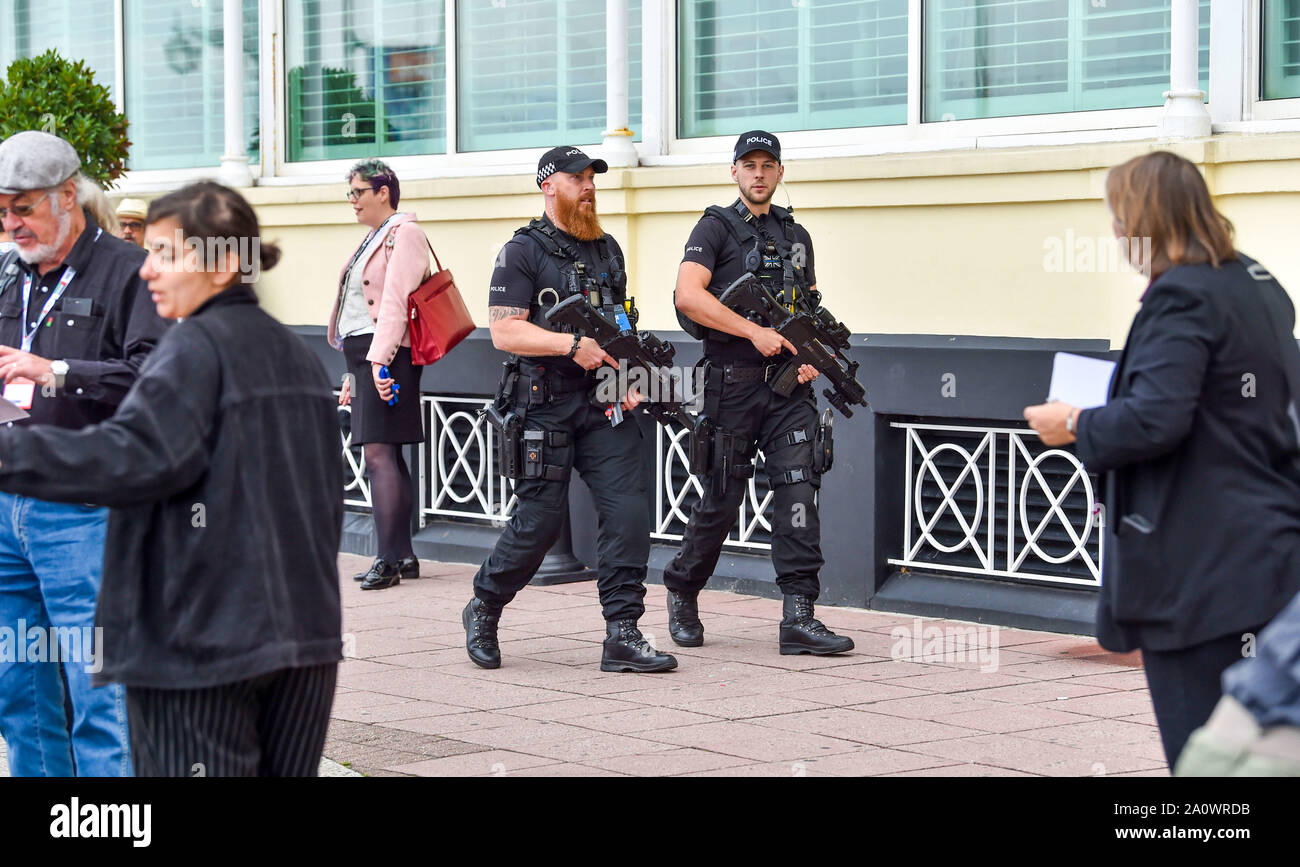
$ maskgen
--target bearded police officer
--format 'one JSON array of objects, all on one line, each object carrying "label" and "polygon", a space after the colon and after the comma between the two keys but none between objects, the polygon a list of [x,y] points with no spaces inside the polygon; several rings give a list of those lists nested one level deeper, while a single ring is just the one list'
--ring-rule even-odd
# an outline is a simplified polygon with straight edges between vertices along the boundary
[{"label": "bearded police officer", "polygon": [[794,347],[774,329],[730,310],[717,297],[745,272],[752,272],[788,305],[815,289],[812,242],[807,232],[770,200],[783,175],[778,137],[762,130],[742,134],[734,149],[731,176],[738,184],[740,196],[730,207],[710,207],[690,235],[677,279],[675,301],[683,327],[704,340],[705,372],[703,423],[696,432],[713,455],[702,500],[694,507],[678,554],[663,571],[668,598],[670,636],[681,646],[702,646],[705,634],[698,615],[697,595],[711,576],[754,469],[755,450],[761,446],[773,495],[772,558],[785,602],[778,640],[781,654],[833,654],[852,650],[853,640],[836,635],[814,618],[814,603],[819,594],[820,528],[815,494],[821,480],[812,449],[818,423],[815,395],[808,383],[820,374],[811,365],[798,365],[797,387],[785,398],[768,387],[777,370],[793,362]]},{"label": "bearded police officer", "polygon": [[501,658],[496,629],[504,606],[530,581],[561,530],[566,515],[570,473],[577,468],[591,490],[597,510],[598,589],[607,628],[601,665],[603,671],[655,672],[676,668],[675,657],[655,651],[636,627],[642,613],[650,527],[646,472],[641,456],[641,431],[629,412],[641,399],[635,391],[627,392],[620,405],[597,406],[595,369],[616,362],[591,338],[555,331],[544,316],[554,305],[580,292],[599,308],[625,313],[626,275],[619,243],[602,231],[596,212],[594,174],[608,171],[606,163],[570,146],[549,150],[539,162],[536,180],[545,198],[545,215],[518,230],[499,255],[489,288],[490,329],[495,347],[513,354],[489,417],[500,432],[503,474],[516,479],[517,507],[500,539],[474,578],[474,596],[462,613],[470,659],[483,668],[498,668]]}]

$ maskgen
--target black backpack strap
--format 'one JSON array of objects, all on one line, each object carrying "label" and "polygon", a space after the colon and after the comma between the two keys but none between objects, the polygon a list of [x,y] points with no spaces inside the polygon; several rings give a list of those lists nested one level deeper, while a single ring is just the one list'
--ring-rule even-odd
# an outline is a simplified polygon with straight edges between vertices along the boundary
[{"label": "black backpack strap", "polygon": [[531,221],[526,225],[516,230],[515,235],[525,234],[534,239],[550,254],[568,261],[578,261],[577,251],[561,241],[547,223],[539,218]]},{"label": "black backpack strap", "polygon": [[1285,299],[1285,292],[1275,279],[1263,266],[1242,257],[1247,271],[1254,280],[1270,285],[1260,286],[1259,296],[1268,310],[1270,320],[1281,349],[1283,370],[1291,398],[1288,408],[1288,414],[1295,429],[1298,445],[1300,445],[1300,348],[1293,333],[1295,318],[1294,309],[1289,309]]},{"label": "black backpack strap", "polygon": [[[750,222],[752,216],[741,200],[737,199],[731,206],[725,207],[714,205],[707,207],[704,213],[707,216],[712,216],[722,221],[743,251],[753,245],[760,236],[755,226]],[[744,216],[740,212],[741,208],[745,211]]]}]

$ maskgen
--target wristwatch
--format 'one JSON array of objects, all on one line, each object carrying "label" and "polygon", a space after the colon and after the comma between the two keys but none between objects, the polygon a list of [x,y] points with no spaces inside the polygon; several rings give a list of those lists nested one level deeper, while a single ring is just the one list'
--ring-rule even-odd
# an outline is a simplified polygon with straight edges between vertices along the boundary
[{"label": "wristwatch", "polygon": [[570,359],[574,359],[581,339],[581,335],[575,334],[572,346],[566,357]]},{"label": "wristwatch", "polygon": [[55,380],[55,388],[63,388],[66,376],[69,371],[69,366],[66,360],[55,360],[50,362],[50,368]]},{"label": "wristwatch", "polygon": [[1065,427],[1067,431],[1073,435],[1077,435],[1075,425],[1075,413],[1073,410],[1067,417],[1065,421]]}]

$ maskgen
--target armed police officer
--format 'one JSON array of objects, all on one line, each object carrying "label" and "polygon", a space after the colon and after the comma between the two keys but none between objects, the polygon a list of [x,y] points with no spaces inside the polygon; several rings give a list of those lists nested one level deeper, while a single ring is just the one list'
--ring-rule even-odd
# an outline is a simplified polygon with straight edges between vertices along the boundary
[{"label": "armed police officer", "polygon": [[655,672],[676,668],[675,657],[657,652],[636,628],[643,608],[650,526],[646,472],[641,456],[641,432],[630,412],[641,396],[630,390],[619,405],[599,406],[593,402],[597,383],[594,371],[604,364],[618,365],[592,338],[553,330],[544,314],[571,295],[583,292],[594,306],[625,316],[631,314],[621,247],[602,230],[596,213],[594,174],[607,172],[607,164],[572,147],[557,147],[540,159],[536,180],[544,195],[545,214],[517,231],[498,256],[489,293],[490,329],[495,347],[513,354],[488,417],[502,435],[501,470],[516,480],[517,505],[506,529],[474,578],[474,596],[462,614],[470,660],[483,668],[498,668],[501,658],[496,629],[503,609],[531,579],[560,532],[567,511],[570,473],[576,468],[590,487],[597,510],[598,589],[607,628],[600,668],[605,671]]},{"label": "armed police officer", "polygon": [[[702,500],[694,507],[678,555],[665,567],[670,636],[680,646],[702,646],[705,636],[698,614],[697,595],[711,576],[753,472],[757,447],[764,450],[766,471],[773,491],[772,558],[785,603],[779,631],[779,653],[825,655],[853,650],[853,639],[836,635],[814,618],[814,603],[819,594],[820,528],[815,495],[825,463],[812,446],[819,438],[816,398],[809,383],[819,375],[817,369],[794,359],[795,347],[774,329],[731,310],[717,299],[736,279],[751,271],[787,306],[796,306],[805,295],[816,299],[812,243],[808,233],[770,199],[783,176],[778,137],[762,130],[742,134],[734,147],[731,175],[741,195],[730,207],[710,207],[689,236],[676,283],[675,302],[683,328],[704,340],[705,373],[703,414],[692,439],[692,466],[707,477]],[[784,398],[769,386],[785,368],[798,372],[794,389]],[[698,465],[701,452],[711,457]]]}]

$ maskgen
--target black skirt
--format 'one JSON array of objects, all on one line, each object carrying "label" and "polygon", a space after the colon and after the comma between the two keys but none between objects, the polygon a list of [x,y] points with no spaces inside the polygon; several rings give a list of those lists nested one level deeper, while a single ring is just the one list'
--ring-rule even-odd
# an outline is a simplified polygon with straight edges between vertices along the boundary
[{"label": "black skirt", "polygon": [[351,440],[353,444],[376,443],[406,444],[424,441],[423,418],[420,402],[420,378],[423,368],[412,365],[409,347],[399,347],[395,357],[388,366],[390,376],[400,387],[397,405],[390,406],[380,398],[372,377],[372,364],[365,357],[371,346],[373,334],[344,338],[344,352],[348,367],[354,378],[351,408]]}]

